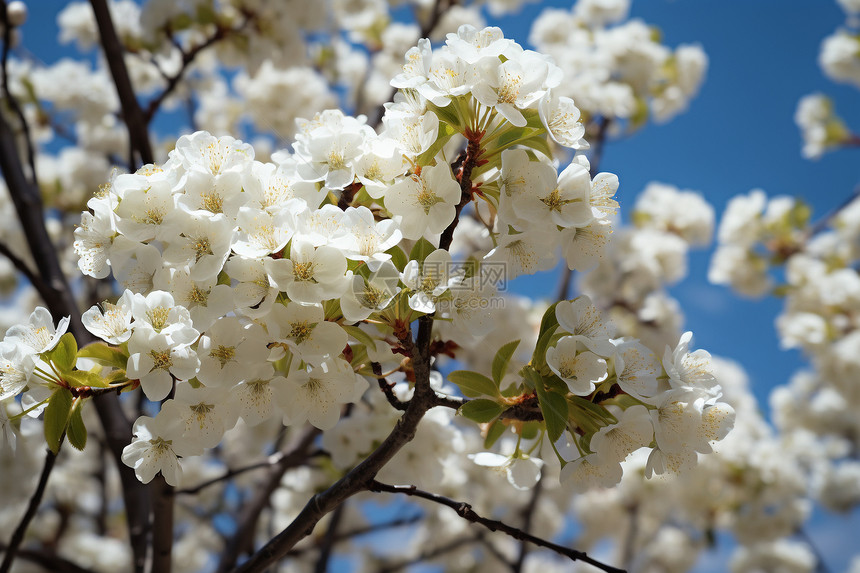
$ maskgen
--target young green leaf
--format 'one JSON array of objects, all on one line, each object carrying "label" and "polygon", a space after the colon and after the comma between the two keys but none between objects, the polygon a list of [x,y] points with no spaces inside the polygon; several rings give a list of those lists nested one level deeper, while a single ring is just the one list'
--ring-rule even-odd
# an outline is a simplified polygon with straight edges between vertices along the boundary
[{"label": "young green leaf", "polygon": [[64,380],[72,387],[81,388],[79,387],[108,388],[108,382],[100,375],[93,372],[77,370],[64,373],[63,376]]},{"label": "young green leaf", "polygon": [[71,409],[73,401],[70,391],[64,388],[57,388],[49,400],[44,413],[44,432],[47,445],[54,454],[58,453],[65,432],[68,424]]},{"label": "young green leaf", "polygon": [[342,325],[342,329],[346,330],[347,334],[368,348],[375,349],[375,342],[373,338],[359,327],[347,325]]},{"label": "young green leaf", "polygon": [[498,396],[499,390],[495,383],[489,378],[476,372],[463,370],[452,371],[448,376],[448,380],[452,382],[458,386],[463,394],[468,397],[475,397],[483,395]]},{"label": "young green leaf", "polygon": [[494,358],[492,366],[492,373],[493,379],[497,387],[499,387],[502,379],[506,373],[508,365],[512,356],[520,343],[520,340],[515,340],[504,345],[499,349]]},{"label": "young green leaf", "polygon": [[67,436],[70,444],[78,450],[84,450],[87,440],[87,431],[83,421],[81,412],[84,400],[79,398],[74,401],[68,423]]},{"label": "young green leaf", "polygon": [[543,383],[537,383],[536,388],[540,407],[546,423],[547,431],[551,441],[554,442],[561,437],[567,424],[568,414],[568,403],[562,395],[546,390]]},{"label": "young green leaf", "polygon": [[408,261],[408,258],[403,249],[396,245],[386,251],[386,253],[391,255],[392,257],[391,261],[399,271],[403,271]]},{"label": "young green leaf", "polygon": [[87,358],[103,365],[121,369],[126,369],[129,355],[120,348],[110,346],[103,342],[96,342],[88,345],[76,352],[79,358]]},{"label": "young green leaf", "polygon": [[484,448],[489,450],[504,433],[507,428],[507,426],[498,419],[491,424],[487,430],[487,434],[484,443]]},{"label": "young green leaf", "polygon": [[409,257],[410,260],[415,260],[422,263],[430,253],[434,252],[437,249],[428,241],[422,237],[415,244],[410,252]]},{"label": "young green leaf", "polygon": [[77,344],[74,337],[71,333],[66,333],[60,339],[56,347],[47,353],[47,357],[57,368],[61,372],[66,372],[70,371],[74,368],[76,361],[76,356],[78,351]]},{"label": "young green leaf", "polygon": [[497,417],[503,410],[503,406],[491,400],[485,399],[476,399],[465,403],[459,408],[459,413],[465,417],[476,422],[481,423],[489,422]]}]

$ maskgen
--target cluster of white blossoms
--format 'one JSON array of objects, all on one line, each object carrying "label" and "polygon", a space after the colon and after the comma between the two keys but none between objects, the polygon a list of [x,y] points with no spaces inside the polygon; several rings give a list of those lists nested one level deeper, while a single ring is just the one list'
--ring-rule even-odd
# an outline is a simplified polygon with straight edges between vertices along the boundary
[{"label": "cluster of white blossoms", "polygon": [[[710,277],[713,282],[730,285],[743,294],[754,296],[765,294],[774,285],[772,266],[784,265],[784,283],[773,290],[784,297],[784,312],[776,319],[782,347],[802,349],[811,361],[812,370],[797,373],[786,385],[775,388],[771,396],[774,420],[788,449],[795,450],[794,456],[809,475],[811,494],[827,507],[843,510],[860,504],[860,490],[857,486],[860,466],[851,456],[860,442],[860,422],[855,414],[860,404],[858,349],[860,338],[855,310],[860,298],[860,282],[856,270],[860,232],[860,204],[855,199],[825,224],[809,224],[809,207],[790,197],[767,198],[760,190],[730,201],[720,227],[720,244],[712,262]],[[824,447],[809,447],[813,439],[820,440]]]},{"label": "cluster of white blossoms", "polygon": [[826,150],[839,147],[839,146],[851,141],[853,136],[843,121],[835,112],[833,102],[826,96],[822,94],[811,94],[804,97],[799,101],[795,115],[795,122],[800,129],[803,142],[802,155],[808,159],[816,159],[821,157]]},{"label": "cluster of white blossoms", "polygon": [[708,277],[713,284],[729,285],[744,295],[756,297],[768,293],[773,286],[773,280],[770,274],[771,265],[784,262],[786,257],[794,253],[803,239],[809,218],[809,209],[801,202],[789,196],[779,196],[768,199],[763,190],[754,190],[745,195],[739,195],[730,200],[723,215],[718,232],[718,247],[711,261]]},{"label": "cluster of white blossoms", "polygon": [[[42,308],[27,325],[12,328],[3,343],[3,398],[25,393],[24,405],[49,403],[45,433],[51,446],[53,413],[66,396],[72,410],[94,393],[139,387],[158,410],[138,418],[122,459],[147,483],[160,471],[170,485],[180,483],[182,465],[220,443],[239,422],[249,428],[275,420],[292,427],[308,422],[323,431],[335,465],[346,468],[387,434],[395,418],[375,387],[369,410],[360,404],[371,379],[411,380],[410,323],[427,314],[436,318],[431,353],[457,355],[458,341],[490,339],[495,317],[505,313],[495,289],[500,281],[553,268],[562,256],[570,269],[587,269],[599,257],[609,232],[618,178],[608,173],[590,177],[588,161],[577,157],[560,172],[550,158],[549,139],[576,150],[585,147],[574,101],[554,93],[563,75],[547,56],[525,50],[493,28],[462,27],[434,52],[426,40],[408,51],[403,69],[391,82],[400,92],[386,110],[380,134],[358,118],[331,109],[299,122],[294,148],[273,153],[271,162],[256,161],[253,147],[231,137],[198,132],[180,138],[164,163],[115,176],[88,205],[74,236],[80,271],[98,279],[113,273],[123,294],[84,313],[83,326],[102,341],[78,350],[69,334],[51,351],[62,333]],[[516,372],[511,358],[524,337],[514,338],[524,325],[508,332],[487,375],[470,370],[447,375],[467,399],[458,412],[487,428],[486,450],[498,440],[503,454],[476,451],[475,464],[505,468],[515,487],[533,486],[544,464],[558,462],[562,480],[578,491],[621,480],[621,462],[636,449],[649,448],[648,474],[687,469],[732,427],[734,412],[724,403],[706,351],[690,351],[690,332],[666,347],[662,358],[633,338],[616,338],[612,326],[586,296],[552,305],[543,315],[531,359]],[[460,436],[449,411],[428,416],[419,439],[401,452],[411,467],[441,468]],[[452,235],[462,213],[480,220],[493,248],[470,250],[468,261],[451,259]],[[643,198],[641,213],[660,225],[659,189]],[[697,214],[674,230],[696,242]],[[73,414],[65,418],[73,445],[81,443]],[[41,346],[24,347],[21,332],[39,333]],[[456,392],[433,374],[437,393]],[[409,384],[390,390],[408,400]],[[342,419],[348,403],[356,414]]]},{"label": "cluster of white blossoms", "polygon": [[673,50],[660,43],[658,31],[639,20],[624,21],[629,14],[630,0],[583,0],[575,3],[571,10],[547,9],[534,21],[529,40],[539,51],[552,55],[566,74],[560,91],[573,97],[582,111],[590,116],[629,120],[633,127],[641,125],[651,116],[661,123],[684,111],[701,86],[708,64],[707,56],[699,45],[682,45]]},{"label": "cluster of white blossoms", "polygon": [[631,217],[633,225],[617,232],[608,247],[607,256],[601,259],[596,269],[583,277],[581,287],[599,307],[606,310],[625,336],[634,336],[656,351],[675,343],[680,336],[683,319],[679,303],[666,292],[666,287],[677,283],[687,276],[687,260],[689,249],[709,246],[714,226],[714,210],[697,192],[678,189],[667,184],[652,182],[647,185],[633,205]]},{"label": "cluster of white blossoms", "polygon": [[[802,156],[811,159],[816,159],[822,156],[824,152],[848,145],[857,145],[860,140],[845,124],[843,120],[836,114],[832,100],[823,94],[817,93],[801,97],[795,115],[795,122],[800,129],[803,142]],[[847,14],[847,29],[840,29],[823,41],[819,58],[819,64],[825,75],[837,82],[853,84],[860,88],[860,37],[858,33],[857,6],[855,0],[839,0],[839,4]]]}]

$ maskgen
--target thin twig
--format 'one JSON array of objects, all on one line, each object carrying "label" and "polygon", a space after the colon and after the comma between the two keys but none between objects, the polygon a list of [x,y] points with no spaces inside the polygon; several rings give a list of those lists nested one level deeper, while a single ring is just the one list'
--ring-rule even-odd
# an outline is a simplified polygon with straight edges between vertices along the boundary
[{"label": "thin twig", "polygon": [[26,511],[21,520],[18,524],[9,542],[6,547],[2,564],[0,564],[0,573],[8,573],[24,538],[27,529],[30,523],[35,516],[43,498],[47,483],[57,457],[54,453],[48,450],[45,459],[42,471],[36,489],[31,497]]},{"label": "thin twig", "polygon": [[315,565],[314,573],[326,573],[333,548],[337,540],[337,529],[341,522],[346,505],[344,502],[333,511],[320,548],[320,554]]},{"label": "thin twig", "polygon": [[[228,470],[223,474],[192,487],[180,489],[176,491],[176,495],[193,495],[211,486],[231,479],[246,472],[278,465],[288,454],[284,452],[278,452],[269,456],[265,459],[261,461],[237,468]],[[324,453],[321,451],[312,452],[307,455],[307,459],[319,456]]]},{"label": "thin twig", "polygon": [[633,503],[627,507],[629,519],[629,527],[624,546],[622,560],[626,567],[632,568],[635,556],[636,538],[638,535],[638,525],[639,521],[638,517],[639,507],[639,503]]},{"label": "thin twig", "polygon": [[[75,563],[58,555],[53,554],[43,550],[19,550],[17,554],[18,557],[36,564],[53,573],[94,573],[92,570],[86,569]],[[0,552],[7,551],[7,546],[0,544]]]},{"label": "thin twig", "polygon": [[810,238],[823,231],[837,215],[860,196],[860,185],[857,185],[851,194],[840,204],[825,215],[811,227],[809,229],[806,234],[806,238]]},{"label": "thin twig", "polygon": [[404,412],[408,408],[408,403],[399,399],[393,392],[393,384],[389,383],[382,375],[381,366],[378,362],[371,362],[371,369],[377,380],[379,387],[383,392],[390,405],[396,409]]},{"label": "thin twig", "polygon": [[380,568],[377,573],[394,573],[404,569],[413,565],[422,564],[480,540],[480,536],[475,536],[471,537],[457,537],[447,543],[437,547],[421,552],[418,556],[408,559],[386,566]]},{"label": "thin twig", "polygon": [[[0,168],[6,183],[39,276],[48,289],[43,295],[47,308],[54,317],[70,316],[70,330],[81,347],[95,338],[83,327],[77,302],[59,263],[58,253],[51,240],[45,225],[43,207],[39,190],[25,175],[15,138],[4,117],[0,113]],[[149,510],[147,488],[136,479],[133,469],[121,462],[123,448],[131,441],[131,425],[125,416],[115,393],[101,395],[95,398],[96,409],[105,432],[105,437],[119,472],[122,484],[135,573],[142,573],[145,557]]]},{"label": "thin twig", "polygon": [[17,100],[12,94],[9,85],[8,68],[7,64],[13,26],[9,24],[6,0],[0,0],[0,13],[2,13],[3,33],[2,64],[2,75],[4,95],[19,121],[23,132],[27,154],[28,164],[31,171],[31,182],[36,183],[35,155],[28,123],[22,109]]},{"label": "thin twig", "polygon": [[[532,522],[539,498],[543,490],[543,475],[541,475],[532,490],[530,499],[523,511],[523,525],[522,530],[527,533],[531,528]],[[513,573],[521,573],[528,551],[528,544],[522,540],[519,552],[516,562],[512,564],[511,568]]]},{"label": "thin twig", "polygon": [[320,519],[356,493],[363,491],[379,470],[387,463],[408,443],[414,438],[420,421],[433,404],[434,391],[430,386],[430,347],[433,319],[429,315],[419,318],[418,334],[413,344],[410,332],[400,341],[410,348],[415,376],[415,391],[407,409],[386,438],[371,454],[339,480],[323,492],[313,496],[290,525],[273,538],[235,571],[239,573],[260,573],[286,554],[302,539],[311,533]]},{"label": "thin twig", "polygon": [[250,19],[246,14],[239,25],[234,28],[225,28],[221,26],[217,27],[215,33],[201,43],[194,46],[185,51],[176,41],[175,44],[182,54],[182,63],[178,71],[167,79],[167,84],[162,92],[150,101],[144,114],[145,123],[148,125],[152,120],[164,101],[178,86],[190,65],[202,51],[232,34],[240,31],[250,22]]},{"label": "thin twig", "polygon": [[300,436],[295,439],[288,449],[289,453],[285,455],[272,467],[262,484],[256,488],[254,496],[248,503],[244,505],[236,521],[237,527],[235,535],[227,541],[219,563],[218,571],[224,573],[232,569],[236,564],[239,558],[243,553],[253,551],[255,534],[260,516],[269,503],[271,496],[280,485],[281,480],[288,469],[304,463],[308,457],[308,451],[320,432],[317,428],[309,427]]},{"label": "thin twig", "polygon": [[24,260],[20,258],[5,244],[0,241],[0,254],[7,258],[17,270],[23,274],[34,288],[36,289],[43,301],[48,302],[54,295],[51,289],[42,279],[39,275],[34,272]]},{"label": "thin twig", "polygon": [[142,164],[150,164],[155,162],[147,128],[148,122],[145,117],[136,96],[123,55],[125,50],[116,32],[107,2],[107,0],[90,0],[98,27],[103,51],[115,85],[121,106],[123,118],[129,131],[130,157],[129,165],[132,170],[136,164],[134,156],[136,150]]},{"label": "thin twig", "polygon": [[372,480],[368,485],[368,490],[374,492],[399,493],[428,500],[451,508],[461,517],[467,521],[481,525],[492,531],[500,531],[516,539],[529,542],[541,547],[549,549],[574,561],[582,561],[609,573],[622,573],[624,570],[605,564],[590,557],[584,552],[571,549],[551,542],[535,536],[497,520],[491,520],[478,515],[468,503],[456,501],[440,495],[421,490],[412,485],[391,485]]}]

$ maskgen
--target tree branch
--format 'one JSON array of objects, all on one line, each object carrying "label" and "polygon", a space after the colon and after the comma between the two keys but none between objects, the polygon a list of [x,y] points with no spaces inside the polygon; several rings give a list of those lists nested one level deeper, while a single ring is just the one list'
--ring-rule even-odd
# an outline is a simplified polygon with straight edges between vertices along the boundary
[{"label": "tree branch", "polygon": [[167,84],[164,90],[153,99],[149,103],[143,116],[146,124],[150,123],[166,98],[176,89],[183,78],[189,66],[199,54],[202,51],[233,33],[239,32],[249,23],[250,19],[246,14],[241,22],[236,28],[227,28],[220,26],[217,27],[215,33],[201,43],[194,46],[186,51],[176,42],[173,43],[182,54],[182,63],[179,69],[174,75],[167,78]]},{"label": "tree branch", "polygon": [[[94,573],[92,570],[86,569],[69,560],[46,551],[28,550],[20,550],[17,554],[19,558],[29,561],[36,564],[53,573]],[[0,543],[0,551],[6,551],[8,548]]]},{"label": "tree branch", "polygon": [[35,273],[24,260],[20,258],[13,252],[4,243],[0,242],[0,254],[8,259],[18,271],[22,273],[37,291],[44,302],[47,302],[54,294],[49,286],[42,280],[40,276]]},{"label": "tree branch", "polygon": [[156,573],[170,573],[172,568],[172,560],[174,513],[174,501],[175,495],[173,487],[166,483],[163,476],[160,474],[153,479],[153,520],[152,529],[153,535],[152,544],[153,548],[151,572]]},{"label": "tree branch", "polygon": [[[211,479],[189,488],[180,489],[176,491],[176,495],[192,495],[198,493],[204,489],[221,482],[229,480],[246,472],[278,465],[289,454],[285,452],[278,452],[269,456],[264,460],[234,469],[230,469],[220,476]],[[306,458],[310,458],[323,455],[323,450],[307,453]]]},{"label": "tree branch", "polygon": [[52,451],[47,450],[43,468],[36,489],[31,497],[26,511],[14,532],[6,548],[3,560],[0,564],[0,573],[8,573],[10,569],[30,523],[35,516],[43,498],[47,483],[57,457]]},{"label": "tree branch", "polygon": [[421,490],[411,485],[389,485],[373,480],[368,485],[368,490],[374,492],[400,493],[428,500],[451,508],[461,517],[466,520],[483,526],[492,531],[500,531],[516,539],[529,542],[541,547],[549,549],[574,561],[582,561],[609,573],[623,573],[624,570],[616,568],[598,561],[590,557],[586,553],[568,548],[537,537],[497,520],[491,520],[478,515],[466,502],[460,502],[435,494]]},{"label": "tree branch", "polygon": [[0,0],[0,13],[2,13],[3,33],[2,64],[2,76],[4,95],[10,107],[18,118],[23,132],[27,154],[28,163],[31,173],[32,182],[36,183],[35,155],[28,123],[22,109],[17,100],[12,94],[9,87],[8,67],[7,64],[13,26],[9,24],[8,15],[8,8],[6,0]]},{"label": "tree branch", "polygon": [[[530,499],[523,511],[523,525],[522,530],[527,533],[529,532],[537,505],[538,500],[542,492],[543,475],[541,475],[532,490]],[[511,568],[513,573],[521,573],[528,551],[528,545],[526,541],[522,541],[520,547],[519,553],[516,562],[512,564]]]},{"label": "tree branch", "polygon": [[[6,183],[39,276],[46,289],[42,294],[48,309],[54,317],[70,316],[70,328],[80,347],[93,340],[92,335],[84,328],[74,295],[60,266],[57,252],[46,230],[42,203],[38,188],[25,177],[15,138],[4,118],[0,113],[0,167]],[[146,549],[145,545],[149,511],[146,487],[138,481],[132,469],[121,462],[122,449],[131,441],[131,425],[125,417],[115,393],[95,397],[95,404],[104,429],[107,442],[117,465],[122,483],[131,543],[134,556],[135,572],[142,572]]]},{"label": "tree branch", "polygon": [[414,558],[408,559],[380,568],[377,573],[394,573],[412,565],[421,564],[456,550],[462,547],[481,540],[481,535],[470,537],[458,537],[445,544],[429,550],[424,551]]},{"label": "tree branch", "polygon": [[92,6],[99,32],[104,54],[114,82],[120,102],[124,121],[129,131],[130,155],[129,168],[133,170],[136,163],[134,157],[136,151],[142,164],[154,163],[154,157],[151,146],[147,127],[148,123],[138,102],[124,59],[124,48],[117,35],[108,6],[107,0],[91,0]]},{"label": "tree branch", "polygon": [[337,529],[342,519],[343,513],[347,503],[343,503],[336,508],[332,513],[327,530],[323,538],[319,557],[315,565],[314,573],[326,573],[333,548],[337,540]]},{"label": "tree branch", "polygon": [[298,466],[306,460],[308,450],[321,432],[317,429],[309,426],[294,442],[288,449],[289,453],[282,457],[271,469],[263,484],[257,488],[256,494],[250,502],[244,506],[237,520],[236,534],[227,543],[219,563],[218,572],[224,573],[232,569],[242,553],[253,551],[258,519],[269,502],[270,497],[279,486],[282,478],[289,468]]},{"label": "tree branch", "polygon": [[381,365],[376,362],[371,362],[371,369],[377,380],[378,386],[383,392],[390,405],[396,409],[404,412],[408,407],[408,403],[401,400],[393,393],[393,385],[389,383],[386,379],[382,377]]},{"label": "tree branch", "polygon": [[370,455],[324,492],[314,495],[289,526],[273,538],[235,571],[241,573],[259,573],[288,553],[296,543],[311,533],[320,519],[350,497],[363,490],[381,468],[392,459],[397,452],[414,438],[420,420],[433,405],[434,392],[430,386],[430,344],[433,319],[429,315],[419,318],[419,330],[414,344],[410,332],[401,340],[409,349],[412,355],[415,378],[415,391],[407,409],[386,438]]}]

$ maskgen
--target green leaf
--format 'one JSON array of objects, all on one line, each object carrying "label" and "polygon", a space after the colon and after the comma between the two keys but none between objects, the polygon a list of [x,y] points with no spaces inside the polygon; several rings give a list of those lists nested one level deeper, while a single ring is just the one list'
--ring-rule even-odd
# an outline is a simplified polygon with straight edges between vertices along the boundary
[{"label": "green leaf", "polygon": [[76,352],[78,357],[91,359],[97,363],[119,369],[126,369],[128,361],[128,354],[120,348],[110,346],[103,342],[96,342],[88,345]]},{"label": "green leaf", "polygon": [[533,367],[538,371],[546,374],[549,370],[546,364],[546,352],[559,326],[557,323],[542,333],[538,340],[530,362]]},{"label": "green leaf", "polygon": [[560,438],[566,428],[568,416],[568,404],[566,400],[562,395],[546,390],[543,383],[536,383],[536,389],[539,402],[544,418],[550,439],[553,443]]},{"label": "green leaf", "polygon": [[439,123],[438,135],[436,141],[425,151],[417,158],[416,163],[422,166],[426,166],[431,164],[438,153],[451,137],[457,133],[456,129],[444,121]]},{"label": "green leaf", "polygon": [[396,245],[384,252],[392,256],[392,262],[398,270],[398,271],[402,272],[404,270],[405,266],[409,260],[403,249]]},{"label": "green leaf", "polygon": [[464,396],[473,397],[484,395],[499,396],[499,390],[495,383],[489,378],[476,372],[463,370],[459,370],[448,373],[448,379],[459,387]]},{"label": "green leaf", "polygon": [[500,348],[493,359],[492,370],[493,379],[497,387],[499,387],[502,379],[506,373],[510,360],[520,343],[520,340],[515,340],[504,345]]},{"label": "green leaf", "polygon": [[83,399],[76,399],[72,408],[68,424],[67,435],[70,444],[78,450],[84,450],[87,440],[87,431],[82,418]]},{"label": "green leaf", "polygon": [[[443,107],[437,106],[431,103],[427,103],[427,109],[435,114],[448,127],[452,129],[459,127],[461,123],[457,113],[456,112],[456,106],[450,104]],[[443,128],[440,124],[440,132],[442,132]]]},{"label": "green leaf", "polygon": [[409,259],[417,261],[422,264],[428,255],[437,249],[426,239],[422,237],[415,244],[409,254]]},{"label": "green leaf", "polygon": [[491,424],[487,430],[487,434],[484,443],[484,449],[490,449],[498,439],[503,435],[507,428],[507,426],[498,419]]},{"label": "green leaf", "polygon": [[539,330],[539,337],[543,336],[546,331],[558,325],[558,321],[555,313],[558,302],[557,302],[548,307],[542,318]]},{"label": "green leaf", "polygon": [[[107,388],[109,383],[100,375],[93,372],[77,370],[70,372],[63,373],[63,378],[70,386],[79,388],[80,387]],[[123,370],[123,377],[125,374]]]},{"label": "green leaf", "polygon": [[531,440],[536,438],[541,430],[541,426],[540,422],[534,421],[530,421],[522,423],[520,434],[524,440]]},{"label": "green leaf", "polygon": [[64,388],[57,388],[49,400],[44,415],[44,428],[45,438],[48,446],[54,454],[58,453],[69,419],[73,401],[70,391]]},{"label": "green leaf", "polygon": [[78,350],[76,341],[71,333],[66,333],[60,339],[56,347],[47,353],[47,358],[62,372],[66,372],[70,371],[74,368],[76,361],[76,357]]},{"label": "green leaf", "polygon": [[539,152],[548,158],[553,160],[553,155],[545,135],[542,133],[525,139],[518,142],[519,145],[526,146]]},{"label": "green leaf", "polygon": [[124,383],[128,381],[127,375],[125,370],[118,369],[113,371],[109,374],[103,379],[106,385],[116,385]]},{"label": "green leaf", "polygon": [[476,399],[465,403],[459,409],[459,413],[465,417],[476,422],[481,423],[489,422],[499,416],[503,410],[503,406],[494,401],[486,399]]},{"label": "green leaf", "polygon": [[368,334],[360,328],[356,326],[344,325],[340,325],[347,333],[347,334],[368,348],[375,349],[375,340]]}]

